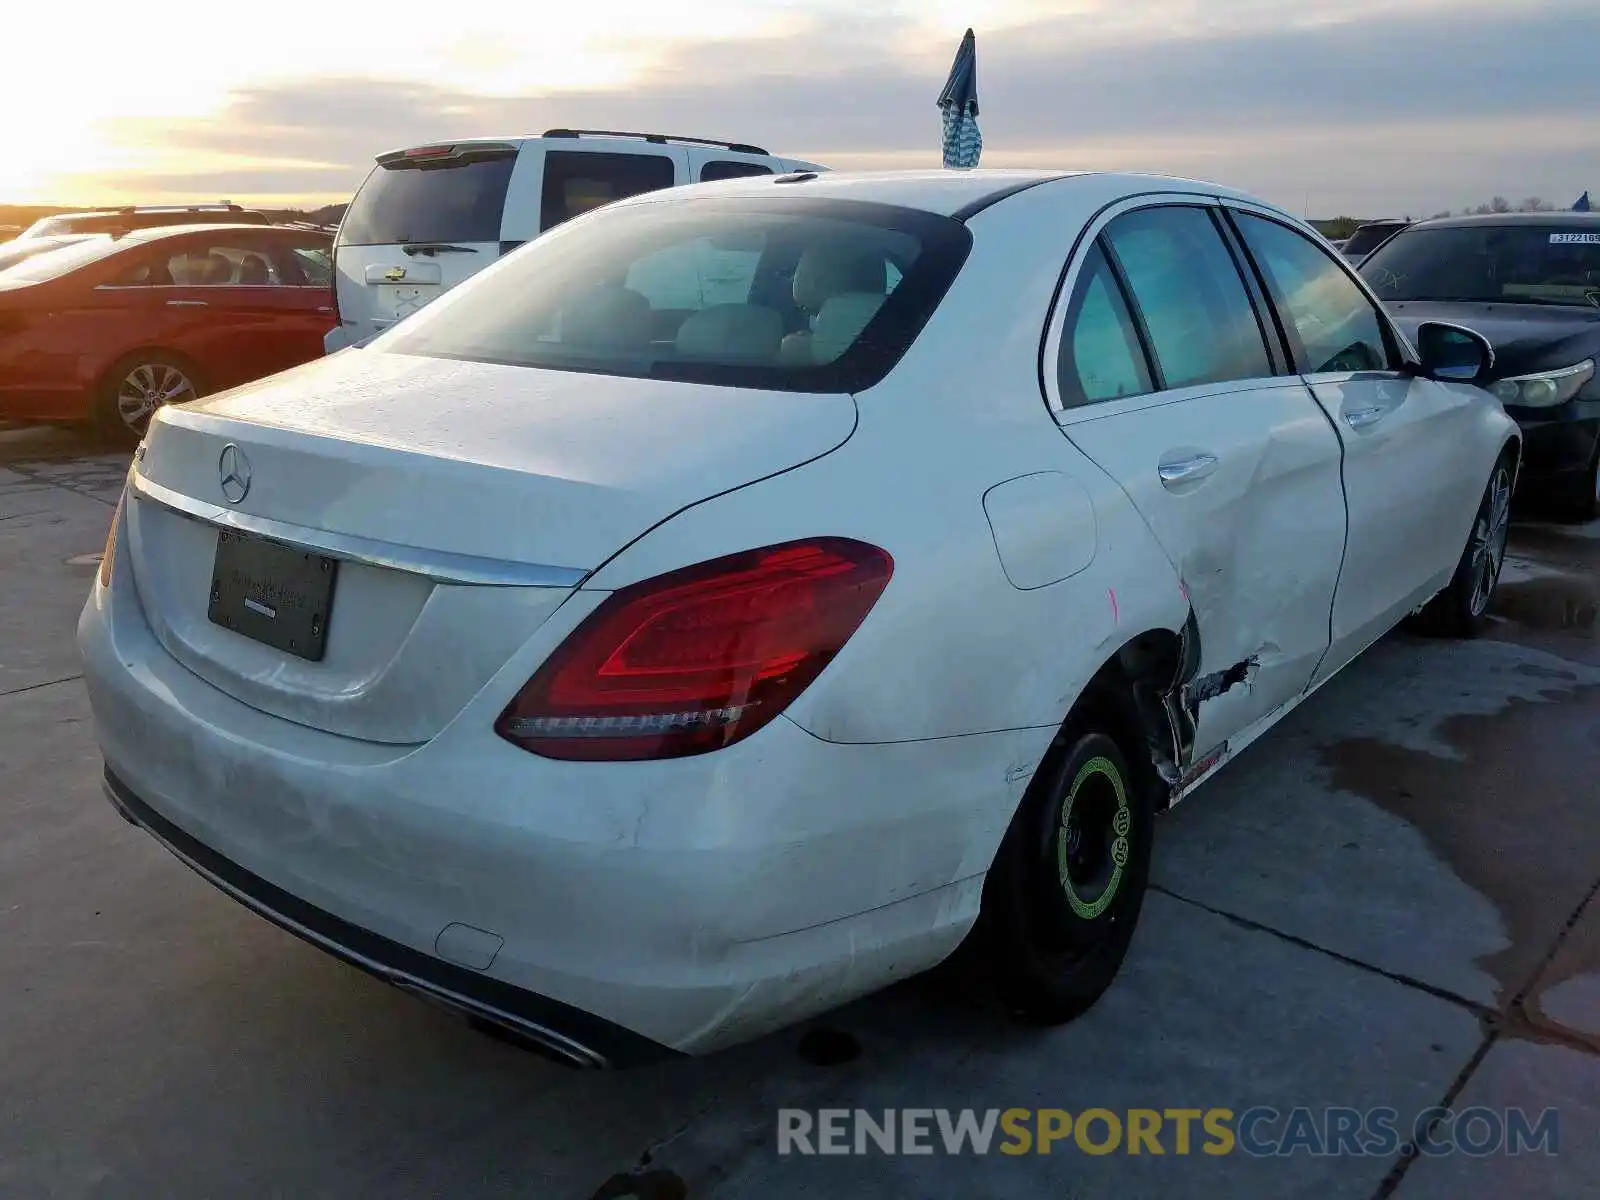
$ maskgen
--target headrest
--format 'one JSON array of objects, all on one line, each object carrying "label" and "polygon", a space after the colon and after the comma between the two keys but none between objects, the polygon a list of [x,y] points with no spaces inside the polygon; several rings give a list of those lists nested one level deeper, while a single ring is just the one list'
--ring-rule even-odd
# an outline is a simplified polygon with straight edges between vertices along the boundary
[{"label": "headrest", "polygon": [[725,304],[712,306],[694,313],[683,322],[676,337],[676,348],[683,357],[718,361],[770,362],[776,359],[784,331],[784,321],[778,312],[764,307],[745,304]]},{"label": "headrest", "polygon": [[886,276],[883,256],[846,245],[827,243],[811,247],[800,256],[793,279],[792,292],[796,304],[807,312],[818,313],[829,298],[847,293],[874,293],[881,297],[884,293]]}]

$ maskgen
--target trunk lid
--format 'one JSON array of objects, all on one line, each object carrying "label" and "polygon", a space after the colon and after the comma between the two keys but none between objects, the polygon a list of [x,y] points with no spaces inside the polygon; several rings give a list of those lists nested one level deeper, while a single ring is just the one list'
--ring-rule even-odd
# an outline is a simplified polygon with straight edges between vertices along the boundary
[{"label": "trunk lid", "polygon": [[[581,578],[650,527],[690,504],[801,464],[841,446],[854,430],[856,409],[850,396],[769,392],[423,358],[378,351],[351,351],[157,416],[134,472],[135,503],[129,505],[129,552],[146,614],[168,651],[214,685],[249,705],[319,729],[374,741],[416,744],[436,734],[560,605]],[[220,531],[241,531],[339,558],[322,661],[309,661],[212,621],[211,596]]]}]

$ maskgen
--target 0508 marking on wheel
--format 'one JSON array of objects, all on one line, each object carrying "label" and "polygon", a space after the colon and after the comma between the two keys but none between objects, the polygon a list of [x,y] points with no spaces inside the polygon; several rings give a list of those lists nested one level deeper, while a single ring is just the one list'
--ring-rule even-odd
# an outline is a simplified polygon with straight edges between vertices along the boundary
[{"label": "0508 marking on wheel", "polygon": [[1086,761],[1076,775],[1064,801],[1056,842],[1059,879],[1070,908],[1081,919],[1094,920],[1103,914],[1115,898],[1130,856],[1128,837],[1132,823],[1126,788],[1114,763],[1102,756]]}]

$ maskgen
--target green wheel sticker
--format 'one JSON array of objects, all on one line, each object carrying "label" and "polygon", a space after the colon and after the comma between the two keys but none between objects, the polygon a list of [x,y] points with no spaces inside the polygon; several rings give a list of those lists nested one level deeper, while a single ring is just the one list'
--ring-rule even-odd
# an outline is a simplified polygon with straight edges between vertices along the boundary
[{"label": "green wheel sticker", "polygon": [[[1106,757],[1095,757],[1084,763],[1073,780],[1063,805],[1056,841],[1059,880],[1071,910],[1079,919],[1092,920],[1104,913],[1116,896],[1130,853],[1127,835],[1131,829],[1132,817],[1124,784],[1115,765]],[[1115,795],[1117,809],[1112,819],[1112,830],[1116,836],[1111,848],[1112,873],[1100,895],[1090,903],[1078,895],[1070,876],[1068,857],[1070,820],[1076,800],[1084,784],[1095,776],[1103,776]]]}]

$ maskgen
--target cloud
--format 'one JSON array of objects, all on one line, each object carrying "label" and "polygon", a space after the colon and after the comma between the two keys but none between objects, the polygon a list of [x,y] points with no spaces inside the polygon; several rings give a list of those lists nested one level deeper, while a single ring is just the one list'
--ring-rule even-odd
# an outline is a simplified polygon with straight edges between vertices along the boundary
[{"label": "cloud", "polygon": [[[1201,175],[1284,195],[1307,189],[1344,211],[1442,209],[1510,190],[1559,200],[1582,189],[1600,151],[1600,75],[1593,70],[1593,0],[1487,4],[1473,0],[1433,0],[1401,11],[1362,0],[1333,10],[1313,6],[1286,20],[1277,1],[1241,0],[1221,6],[1166,0],[1160,25],[1131,22],[1117,5],[978,34],[986,164],[1131,167]],[[954,44],[930,47],[926,28],[903,16],[843,16],[790,26],[783,35],[674,45],[649,60],[625,90],[553,90],[509,97],[372,77],[322,77],[241,88],[215,118],[121,124],[118,140],[161,144],[169,161],[196,162],[192,175],[168,166],[124,183],[163,191],[228,192],[326,197],[353,189],[381,150],[455,136],[532,132],[555,126],[656,129],[749,141],[837,166],[936,165],[938,120],[933,102]],[[255,159],[248,171],[218,171],[206,158]]]}]

